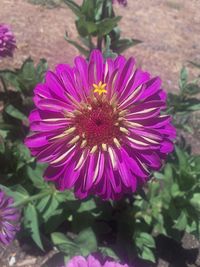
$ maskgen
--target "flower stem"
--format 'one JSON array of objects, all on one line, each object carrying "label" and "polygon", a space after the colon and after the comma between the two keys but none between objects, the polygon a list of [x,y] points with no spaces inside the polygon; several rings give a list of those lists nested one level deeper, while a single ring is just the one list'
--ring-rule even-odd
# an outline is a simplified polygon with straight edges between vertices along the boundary
[{"label": "flower stem", "polygon": [[51,190],[47,190],[49,191],[45,191],[37,194],[30,197],[28,197],[20,201],[14,203],[13,207],[17,207],[24,206],[28,204],[33,201],[38,200],[44,197],[50,195],[48,194],[52,194],[53,191]]}]

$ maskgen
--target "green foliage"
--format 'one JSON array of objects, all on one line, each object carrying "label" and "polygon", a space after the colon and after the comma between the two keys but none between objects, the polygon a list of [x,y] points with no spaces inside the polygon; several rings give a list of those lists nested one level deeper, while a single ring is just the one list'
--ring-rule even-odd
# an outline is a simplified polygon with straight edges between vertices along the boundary
[{"label": "green foliage", "polygon": [[[120,16],[115,16],[112,0],[84,0],[81,6],[77,4],[72,0],[63,0],[66,5],[70,8],[77,18],[75,23],[77,31],[84,45],[81,45],[75,41],[70,39],[67,33],[65,38],[69,43],[73,45],[82,53],[87,56],[89,55],[93,48],[97,48],[104,51],[105,54],[108,48],[107,38],[110,37],[109,50],[113,53],[121,53],[128,48],[137,44],[141,42],[141,41],[134,39],[120,39],[120,31],[117,25],[121,18]],[[92,43],[96,40],[96,44]]]},{"label": "green foliage", "polygon": [[33,60],[29,58],[24,61],[24,62],[20,69],[16,69],[15,71],[5,70],[0,71],[0,77],[2,77],[6,85],[11,87],[27,96],[31,94],[34,87],[34,86],[42,81],[45,73],[47,69],[47,63],[45,59],[41,59],[37,66],[35,68]]},{"label": "green foliage", "polygon": [[21,68],[14,70],[16,71],[4,70],[0,70],[0,95],[3,102],[3,110],[0,116],[0,139],[1,143],[0,156],[0,160],[1,174],[4,179],[1,183],[7,183],[11,184],[26,181],[26,169],[28,164],[34,164],[34,160],[30,155],[29,150],[24,146],[23,141],[28,132],[29,121],[27,117],[30,111],[33,107],[32,97],[34,87],[44,79],[44,74],[47,69],[47,64],[45,59],[41,59],[36,68],[32,59],[28,58],[22,65]]},{"label": "green foliage", "polygon": [[[176,145],[175,152],[170,157],[168,162],[164,167],[162,172],[156,172],[154,175],[157,180],[153,180],[148,184],[148,188],[146,188],[146,197],[144,200],[141,196],[137,196],[134,205],[136,221],[135,233],[134,238],[141,257],[153,261],[153,254],[149,250],[155,247],[154,239],[152,237],[162,234],[172,238],[180,242],[185,231],[196,236],[199,240],[200,222],[200,216],[199,209],[200,197],[199,193],[200,189],[200,156],[192,156]],[[144,246],[148,248],[147,253],[143,250]]]},{"label": "green foliage", "polygon": [[35,242],[42,250],[44,250],[41,239],[40,234],[39,227],[38,214],[36,209],[34,205],[30,203],[24,208],[24,222],[25,230],[27,230],[28,231]]},{"label": "green foliage", "polygon": [[172,115],[174,120],[174,124],[178,127],[190,132],[194,132],[190,124],[191,118],[192,120],[193,115],[192,113],[200,110],[200,100],[198,96],[200,92],[200,83],[199,85],[200,80],[198,79],[191,81],[188,80],[188,73],[187,68],[183,67],[180,73],[179,84],[179,92],[177,93],[169,93],[168,96],[168,113]]}]

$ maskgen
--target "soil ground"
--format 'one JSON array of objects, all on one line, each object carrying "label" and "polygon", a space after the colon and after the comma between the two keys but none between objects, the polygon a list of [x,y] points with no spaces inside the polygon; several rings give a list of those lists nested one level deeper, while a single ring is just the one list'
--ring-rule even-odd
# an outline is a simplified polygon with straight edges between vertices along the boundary
[{"label": "soil ground", "polygon": [[[116,4],[116,12],[124,17],[120,23],[123,36],[139,39],[144,42],[126,51],[125,56],[135,56],[138,64],[153,74],[161,76],[163,83],[165,89],[169,91],[174,91],[178,90],[178,79],[180,70],[183,65],[187,66],[190,72],[191,79],[199,74],[199,70],[187,62],[192,61],[200,62],[200,36],[199,32],[200,26],[200,0],[128,0],[128,8],[122,8]],[[0,0],[0,21],[11,25],[17,39],[17,49],[13,58],[0,61],[0,69],[18,67],[22,64],[23,60],[30,56],[37,62],[41,58],[46,58],[49,64],[49,68],[53,69],[58,63],[67,63],[72,64],[74,56],[78,54],[77,50],[64,40],[65,30],[71,38],[77,39],[77,35],[74,24],[75,17],[69,9],[64,5],[60,5],[55,8],[46,8],[48,6],[34,5],[25,0]],[[160,246],[160,255],[159,267],[191,267],[200,266],[200,260],[198,254],[199,243],[190,236],[186,236],[182,243],[186,250],[176,249],[171,249],[171,243],[166,243],[165,249]],[[49,255],[31,256],[27,249],[22,249],[16,241],[9,250],[4,250],[0,248],[0,266],[12,266],[39,267],[43,265],[45,261],[52,257],[52,250]],[[189,135],[189,137],[194,144],[193,151],[198,154],[200,148],[197,144],[198,136]],[[17,263],[12,263],[15,258]],[[83,1],[77,0],[77,4]],[[13,261],[10,257],[14,256]]]}]

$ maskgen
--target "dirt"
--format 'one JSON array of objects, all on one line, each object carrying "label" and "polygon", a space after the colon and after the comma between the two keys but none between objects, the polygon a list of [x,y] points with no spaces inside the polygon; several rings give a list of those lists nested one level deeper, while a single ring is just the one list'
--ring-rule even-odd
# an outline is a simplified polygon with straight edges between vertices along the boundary
[{"label": "dirt", "polygon": [[[126,51],[125,56],[135,56],[138,65],[156,75],[161,76],[164,88],[168,91],[178,91],[178,79],[180,70],[183,65],[187,66],[190,72],[191,78],[198,76],[200,71],[187,62],[192,61],[200,62],[200,37],[199,33],[200,25],[200,0],[128,0],[128,8],[122,8],[116,4],[116,13],[124,17],[120,23],[123,36],[139,39],[144,42]],[[75,18],[71,11],[64,5],[60,5],[55,8],[48,8],[44,6],[34,5],[25,0],[0,0],[0,17],[1,22],[10,24],[16,36],[18,49],[16,51],[13,58],[0,60],[0,69],[18,67],[22,64],[23,60],[30,56],[37,62],[41,58],[46,58],[49,64],[49,68],[53,69],[58,63],[67,63],[72,64],[74,56],[78,54],[77,50],[64,40],[65,30],[71,38],[77,39],[74,23]],[[195,256],[191,260],[184,256],[185,250],[170,250],[170,253],[166,254],[166,248],[171,247],[168,242],[164,250],[165,254],[161,248],[158,267],[191,267],[200,266],[200,258],[198,253],[199,243],[190,236],[186,235],[186,239],[183,240],[183,247],[187,250],[197,249],[187,254]],[[45,264],[45,260],[52,258],[51,252],[47,255],[32,255],[19,245],[17,241],[7,250],[0,250],[1,267],[8,266],[12,255],[16,256],[17,263],[11,266],[39,267]],[[193,148],[193,152],[198,154],[200,147],[196,143],[198,136],[189,135],[194,144]],[[180,258],[179,263],[177,263],[177,258]],[[78,4],[82,0],[77,0]]]}]

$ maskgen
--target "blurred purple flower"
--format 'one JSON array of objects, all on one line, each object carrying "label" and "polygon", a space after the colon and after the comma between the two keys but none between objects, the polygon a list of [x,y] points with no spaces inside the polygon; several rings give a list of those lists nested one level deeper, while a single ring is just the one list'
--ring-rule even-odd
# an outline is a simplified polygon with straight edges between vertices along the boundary
[{"label": "blurred purple flower", "polygon": [[5,245],[7,245],[11,243],[15,237],[17,231],[18,232],[19,230],[19,224],[20,214],[19,210],[13,207],[12,206],[14,202],[13,198],[8,196],[0,189],[0,243],[2,243]]},{"label": "blurred purple flower", "polygon": [[1,57],[12,56],[13,54],[13,52],[16,47],[16,41],[14,36],[9,26],[5,24],[0,24],[0,59]]},{"label": "blurred purple flower", "polygon": [[120,5],[127,6],[127,0],[113,0],[113,4],[114,3],[118,2]]},{"label": "blurred purple flower", "polygon": [[103,264],[100,263],[100,261],[91,255],[90,255],[86,258],[85,258],[81,256],[77,256],[73,257],[65,267],[130,267],[126,264],[122,264],[112,261],[108,260]]},{"label": "blurred purple flower", "polygon": [[166,94],[161,88],[161,81],[159,77],[151,78],[149,73],[135,67],[135,60],[131,58],[127,60],[121,55],[114,60],[110,58],[104,61],[101,51],[93,50],[88,63],[83,57],[75,57],[75,66],[71,67],[66,64],[58,65],[55,73],[48,71],[46,75],[46,80],[44,84],[40,84],[36,87],[34,100],[36,107],[29,116],[31,130],[35,132],[24,141],[34,155],[42,162],[48,162],[49,166],[45,172],[44,176],[46,180],[55,182],[60,191],[74,187],[76,196],[82,199],[91,194],[99,195],[104,199],[119,199],[126,193],[135,192],[138,185],[145,183],[148,179],[152,170],[159,170],[167,154],[173,150],[173,144],[172,140],[175,136],[175,130],[170,122],[172,117],[160,113],[166,108]]}]

